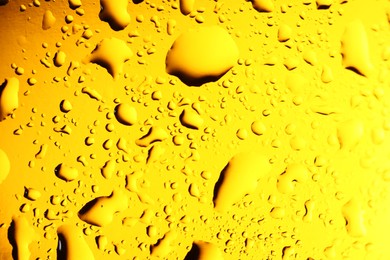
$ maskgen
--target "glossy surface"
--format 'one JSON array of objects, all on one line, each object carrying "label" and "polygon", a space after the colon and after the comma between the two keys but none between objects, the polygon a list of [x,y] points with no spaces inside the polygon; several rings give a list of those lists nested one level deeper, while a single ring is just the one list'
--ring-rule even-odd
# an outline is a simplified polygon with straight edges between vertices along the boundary
[{"label": "glossy surface", "polygon": [[0,1],[0,185],[0,259],[317,259],[389,259],[390,146],[389,95],[390,77],[390,6],[388,0],[296,0],[287,2],[280,0],[225,1],[175,0],[92,1],[83,0],[29,1]]}]

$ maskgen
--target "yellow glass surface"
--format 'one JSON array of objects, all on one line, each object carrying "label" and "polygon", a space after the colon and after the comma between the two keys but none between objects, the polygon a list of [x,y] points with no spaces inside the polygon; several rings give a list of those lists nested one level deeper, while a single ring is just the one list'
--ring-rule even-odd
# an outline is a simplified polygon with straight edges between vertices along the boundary
[{"label": "yellow glass surface", "polygon": [[65,259],[69,260],[110,259],[210,259],[305,259],[390,259],[390,75],[390,2],[386,0],[117,0],[0,0],[0,259]]}]

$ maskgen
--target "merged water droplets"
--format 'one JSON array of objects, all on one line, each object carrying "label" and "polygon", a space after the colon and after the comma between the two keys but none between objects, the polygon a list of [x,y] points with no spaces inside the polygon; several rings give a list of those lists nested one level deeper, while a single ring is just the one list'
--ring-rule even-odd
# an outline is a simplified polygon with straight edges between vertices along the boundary
[{"label": "merged water droplets", "polygon": [[19,80],[16,78],[8,78],[10,79],[6,79],[0,87],[0,121],[4,120],[7,117],[12,114],[14,110],[18,108],[19,104]]},{"label": "merged water droplets", "polygon": [[58,257],[66,259],[86,259],[90,260],[95,259],[94,255],[88,244],[85,240],[84,236],[80,229],[75,226],[68,224],[66,224],[59,227],[57,233],[58,231],[58,248],[57,246]]},{"label": "merged water droplets", "polygon": [[343,35],[341,40],[342,46],[343,63],[345,67],[353,69],[364,76],[369,76],[372,72],[374,68],[371,62],[369,44],[368,46],[368,41],[364,26],[361,21],[356,20],[349,23],[346,27]]},{"label": "merged water droplets", "polygon": [[92,225],[95,225],[100,227],[105,226],[109,224],[113,221],[114,214],[120,212],[128,208],[127,195],[121,190],[114,190],[109,196],[105,197],[100,197],[93,200],[89,202],[80,210],[79,215],[80,219]]},{"label": "merged water droplets", "polygon": [[166,59],[166,68],[168,73],[179,77],[185,84],[189,85],[198,86],[208,82],[217,80],[222,76],[230,69],[234,66],[239,54],[236,44],[229,34],[221,27],[216,26],[209,26],[205,27],[198,27],[183,33],[176,39],[168,53]]},{"label": "merged water droplets", "polygon": [[128,6],[128,1],[123,0],[114,2],[106,0],[100,0],[101,10],[99,14],[100,19],[103,21],[108,22],[111,28],[116,31],[125,29],[131,21],[131,17],[127,10]]},{"label": "merged water droplets", "polygon": [[14,248],[14,254],[15,258],[20,259],[28,259],[31,257],[31,253],[29,247],[31,243],[38,240],[38,237],[36,232],[29,221],[23,216],[18,216],[13,218],[10,230],[11,232],[11,237],[10,241]]},{"label": "merged water droplets", "polygon": [[132,52],[125,42],[116,38],[106,38],[101,41],[95,48],[90,55],[86,57],[85,62],[90,62],[95,63],[105,68],[110,73],[113,78],[117,78],[122,72],[124,63],[130,59],[133,54]]},{"label": "merged water droplets", "polygon": [[263,175],[267,175],[270,169],[270,166],[267,157],[255,152],[248,152],[246,153],[241,153],[234,156],[229,162],[223,170],[214,189],[214,208],[220,211],[227,211],[232,205],[236,203],[245,195],[253,192],[257,189],[258,182]]},{"label": "merged water droplets", "polygon": [[7,155],[4,151],[0,149],[0,184],[6,179],[9,173],[11,168],[11,164]]}]

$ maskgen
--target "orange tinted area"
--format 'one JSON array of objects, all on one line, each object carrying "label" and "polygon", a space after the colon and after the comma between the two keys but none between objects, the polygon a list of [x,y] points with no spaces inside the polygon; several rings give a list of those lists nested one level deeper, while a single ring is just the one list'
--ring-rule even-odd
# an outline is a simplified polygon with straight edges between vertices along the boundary
[{"label": "orange tinted area", "polygon": [[298,0],[292,1],[272,0],[204,0],[123,0],[15,1],[0,0],[0,259],[329,259],[389,259],[390,146],[389,95],[390,79],[390,3],[385,0]]}]

